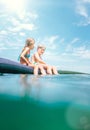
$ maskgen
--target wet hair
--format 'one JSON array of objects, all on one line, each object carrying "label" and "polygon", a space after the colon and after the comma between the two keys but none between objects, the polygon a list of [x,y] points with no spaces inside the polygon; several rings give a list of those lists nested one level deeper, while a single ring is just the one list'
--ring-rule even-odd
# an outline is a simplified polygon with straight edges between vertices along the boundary
[{"label": "wet hair", "polygon": [[33,45],[35,41],[33,38],[27,38],[26,41],[25,47],[27,47]]},{"label": "wet hair", "polygon": [[47,48],[43,45],[42,44],[38,45],[37,49],[39,49],[40,48],[45,50]]}]

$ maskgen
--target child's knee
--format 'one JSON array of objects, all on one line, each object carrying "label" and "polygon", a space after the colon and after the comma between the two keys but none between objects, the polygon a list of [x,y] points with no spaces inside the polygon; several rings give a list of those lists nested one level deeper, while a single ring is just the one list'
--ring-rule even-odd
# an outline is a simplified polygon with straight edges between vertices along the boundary
[{"label": "child's knee", "polygon": [[42,69],[43,69],[43,66],[39,65],[39,68]]},{"label": "child's knee", "polygon": [[37,69],[39,68],[38,65],[35,65],[34,68]]},{"label": "child's knee", "polygon": [[51,67],[54,69],[56,69],[56,67],[54,66]]}]

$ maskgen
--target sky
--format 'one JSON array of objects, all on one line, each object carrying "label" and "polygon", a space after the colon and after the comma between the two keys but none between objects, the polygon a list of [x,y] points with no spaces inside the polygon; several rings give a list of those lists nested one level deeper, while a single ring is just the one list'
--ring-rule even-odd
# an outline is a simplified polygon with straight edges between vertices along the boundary
[{"label": "sky", "polygon": [[0,0],[0,57],[7,58],[18,62],[18,57],[21,51],[25,44],[26,39],[30,37],[31,37],[35,39],[35,46],[34,50],[31,51],[31,55],[35,52],[38,44],[43,44],[46,46],[46,50],[44,56],[43,54],[43,58],[48,64],[55,65],[58,69],[63,70],[69,70],[74,71],[85,72],[90,73],[90,0],[55,0],[57,1],[51,0]]}]

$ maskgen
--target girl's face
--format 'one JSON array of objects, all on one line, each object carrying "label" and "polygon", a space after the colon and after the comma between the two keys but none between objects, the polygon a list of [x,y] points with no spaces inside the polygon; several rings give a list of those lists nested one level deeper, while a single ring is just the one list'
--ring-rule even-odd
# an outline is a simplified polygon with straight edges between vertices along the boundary
[{"label": "girl's face", "polygon": [[30,41],[31,45],[28,47],[31,49],[35,48],[34,47],[35,41],[32,39],[31,43]]},{"label": "girl's face", "polygon": [[29,46],[30,49],[34,49],[34,44],[33,44]]}]

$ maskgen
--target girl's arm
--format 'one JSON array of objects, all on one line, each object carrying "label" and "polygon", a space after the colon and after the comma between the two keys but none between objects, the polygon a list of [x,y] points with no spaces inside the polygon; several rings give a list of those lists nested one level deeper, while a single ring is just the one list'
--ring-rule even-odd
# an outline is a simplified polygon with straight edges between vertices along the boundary
[{"label": "girl's arm", "polygon": [[38,62],[42,64],[46,64],[40,57],[37,52],[34,56],[35,56],[35,58],[37,61]]},{"label": "girl's arm", "polygon": [[27,48],[21,53],[20,58],[21,58],[29,65],[31,62],[25,58],[25,56],[29,50],[29,48]]}]

